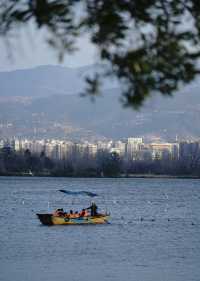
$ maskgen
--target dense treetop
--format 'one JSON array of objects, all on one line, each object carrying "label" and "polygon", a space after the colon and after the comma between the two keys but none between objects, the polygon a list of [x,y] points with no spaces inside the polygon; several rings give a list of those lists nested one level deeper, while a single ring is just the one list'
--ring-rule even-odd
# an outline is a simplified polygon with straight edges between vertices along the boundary
[{"label": "dense treetop", "polygon": [[103,75],[116,77],[120,82],[124,105],[139,106],[152,92],[158,92],[170,96],[180,85],[191,82],[199,72],[198,65],[200,54],[200,0],[194,0],[83,0],[10,0],[0,0],[0,35],[5,36],[11,36],[12,32],[17,29],[19,25],[25,25],[30,21],[34,21],[39,29],[46,28],[50,31],[48,43],[58,51],[60,58],[67,52],[74,52],[77,39],[85,33],[89,34],[92,43],[96,45],[101,59],[104,64],[104,73],[97,73],[95,77],[87,79],[89,93],[96,94],[100,92],[101,80]]}]

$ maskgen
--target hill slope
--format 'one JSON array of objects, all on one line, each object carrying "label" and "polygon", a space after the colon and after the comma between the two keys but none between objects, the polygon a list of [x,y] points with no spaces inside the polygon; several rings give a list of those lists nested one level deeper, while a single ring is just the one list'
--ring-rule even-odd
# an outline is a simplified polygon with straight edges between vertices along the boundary
[{"label": "hill slope", "polygon": [[200,106],[199,83],[198,81],[194,83],[178,93],[172,98],[166,98],[156,95],[149,99],[140,111],[133,111],[129,109],[123,109],[119,101],[119,96],[120,92],[118,88],[111,88],[113,85],[112,81],[107,80],[104,87],[103,96],[96,98],[96,102],[92,103],[88,97],[81,98],[77,93],[82,91],[84,86],[84,77],[88,74],[94,73],[97,66],[89,66],[76,69],[72,69],[56,66],[42,66],[34,69],[0,73],[0,135],[7,136],[51,137],[85,138],[98,137],[117,138],[115,139],[131,136],[160,136],[165,139],[173,139],[177,135],[184,137],[191,136],[196,137],[200,137]]}]

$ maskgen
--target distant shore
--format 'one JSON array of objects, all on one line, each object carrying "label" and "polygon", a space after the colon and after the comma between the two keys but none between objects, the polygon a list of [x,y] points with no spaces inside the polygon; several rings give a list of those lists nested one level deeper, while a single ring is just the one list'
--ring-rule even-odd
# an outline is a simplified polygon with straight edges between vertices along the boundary
[{"label": "distant shore", "polygon": [[100,176],[82,175],[76,176],[72,175],[68,175],[60,174],[59,175],[39,173],[32,174],[26,173],[6,173],[4,174],[0,174],[0,177],[57,177],[76,178],[141,178],[152,179],[150,178],[164,179],[200,179],[200,176],[190,175],[174,175],[148,174],[131,174],[127,175],[121,174],[123,175],[104,176]]}]

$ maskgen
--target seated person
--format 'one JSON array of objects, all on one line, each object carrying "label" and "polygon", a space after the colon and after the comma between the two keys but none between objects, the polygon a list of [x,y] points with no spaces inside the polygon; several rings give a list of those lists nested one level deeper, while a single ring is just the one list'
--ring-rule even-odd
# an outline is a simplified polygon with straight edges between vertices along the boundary
[{"label": "seated person", "polygon": [[53,216],[64,216],[64,212],[63,208],[59,209],[55,209],[57,210],[53,212]]},{"label": "seated person", "polygon": [[88,211],[85,209],[85,212],[84,217],[88,217],[90,215]]},{"label": "seated person", "polygon": [[77,210],[74,214],[75,219],[76,218],[79,218],[79,214]]},{"label": "seated person", "polygon": [[69,214],[66,212],[64,215],[64,217],[69,218]]},{"label": "seated person", "polygon": [[85,215],[85,209],[82,209],[81,213],[80,211],[80,217],[84,217]]},{"label": "seated person", "polygon": [[69,218],[73,218],[74,216],[73,211],[71,209],[69,213]]}]

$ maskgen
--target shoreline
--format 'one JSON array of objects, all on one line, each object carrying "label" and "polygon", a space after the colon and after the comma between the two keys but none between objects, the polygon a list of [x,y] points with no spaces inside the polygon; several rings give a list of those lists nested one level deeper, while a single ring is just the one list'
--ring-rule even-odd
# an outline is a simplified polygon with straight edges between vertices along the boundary
[{"label": "shoreline", "polygon": [[32,178],[41,177],[60,178],[62,177],[63,178],[98,178],[96,179],[103,178],[101,179],[106,178],[130,178],[153,179],[200,179],[200,176],[190,175],[165,175],[147,174],[133,174],[127,175],[109,176],[92,176],[82,175],[78,176],[70,175],[61,175],[43,174],[33,174],[35,175],[25,174],[14,173],[10,174],[0,174],[0,178],[3,177],[28,177]]}]

